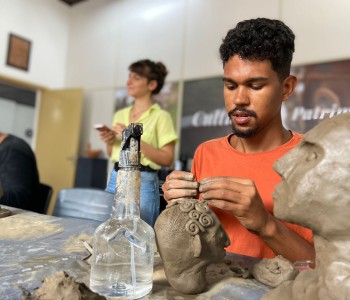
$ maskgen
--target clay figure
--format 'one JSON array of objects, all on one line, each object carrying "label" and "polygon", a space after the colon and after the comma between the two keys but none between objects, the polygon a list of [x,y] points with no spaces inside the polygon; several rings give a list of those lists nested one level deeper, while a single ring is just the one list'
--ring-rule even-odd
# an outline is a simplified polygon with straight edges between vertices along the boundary
[{"label": "clay figure", "polygon": [[308,227],[313,230],[316,255],[316,268],[301,271],[294,281],[286,282],[270,292],[264,295],[263,299],[350,299],[350,183],[350,113],[345,113],[323,121],[307,133],[298,146],[276,162],[274,168],[282,176],[282,182],[276,186],[273,196],[275,201],[274,212],[276,217]]},{"label": "clay figure", "polygon": [[186,294],[197,294],[203,292],[207,286],[205,275],[206,270],[209,264],[223,261],[226,254],[225,247],[230,245],[229,239],[220,222],[212,210],[208,207],[207,202],[194,199],[188,199],[175,202],[168,205],[158,218],[155,225],[156,241],[158,250],[163,261],[166,278],[172,287],[179,292]]},{"label": "clay figure", "polygon": [[255,279],[263,283],[272,287],[276,287],[282,283],[288,280],[293,280],[299,272],[290,261],[286,259],[281,255],[277,255],[275,258],[271,259],[264,258],[258,263],[253,266],[252,272]]}]

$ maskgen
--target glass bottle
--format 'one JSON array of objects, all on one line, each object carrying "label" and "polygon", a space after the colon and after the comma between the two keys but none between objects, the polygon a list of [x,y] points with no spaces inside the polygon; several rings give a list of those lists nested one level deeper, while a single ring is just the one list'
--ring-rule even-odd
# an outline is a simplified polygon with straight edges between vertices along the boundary
[{"label": "glass bottle", "polygon": [[152,284],[155,237],[153,228],[141,219],[139,207],[140,197],[140,139],[143,131],[142,124],[138,123],[131,123],[123,132],[119,162],[119,166],[115,196],[114,210],[111,218],[99,225],[94,234],[92,262],[91,264],[90,287],[92,290],[110,299],[136,299],[144,296],[150,292],[152,288]]}]

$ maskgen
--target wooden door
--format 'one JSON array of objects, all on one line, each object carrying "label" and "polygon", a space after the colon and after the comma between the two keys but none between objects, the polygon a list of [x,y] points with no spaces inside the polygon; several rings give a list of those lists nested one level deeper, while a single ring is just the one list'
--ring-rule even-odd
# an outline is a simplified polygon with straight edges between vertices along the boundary
[{"label": "wooden door", "polygon": [[40,100],[38,117],[37,122],[37,131],[35,135],[35,151],[40,177],[40,182],[53,186],[53,193],[50,204],[48,208],[48,214],[52,214],[56,202],[57,194],[60,189],[73,187],[74,183],[79,146],[83,99],[83,91],[79,89],[51,90],[42,89],[40,93]]}]

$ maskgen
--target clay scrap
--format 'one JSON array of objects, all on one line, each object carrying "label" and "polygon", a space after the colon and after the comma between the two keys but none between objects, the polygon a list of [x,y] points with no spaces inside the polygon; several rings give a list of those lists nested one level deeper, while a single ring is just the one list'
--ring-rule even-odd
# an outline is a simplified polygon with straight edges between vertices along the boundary
[{"label": "clay scrap", "polygon": [[76,282],[74,278],[70,276],[64,271],[58,271],[52,275],[45,278],[43,282],[42,286],[35,290],[33,295],[27,292],[27,294],[22,297],[22,300],[49,300],[53,299],[58,300],[105,300],[106,298],[90,290],[84,283],[80,283]]},{"label": "clay scrap", "polygon": [[244,279],[248,279],[253,277],[252,273],[251,272],[248,267],[243,264],[239,262],[233,262],[226,260],[225,259],[225,263],[229,265],[230,270],[232,271],[233,277],[239,277]]},{"label": "clay scrap", "polygon": [[295,278],[299,272],[290,261],[286,259],[283,256],[279,255],[272,259],[264,258],[258,263],[253,266],[252,273],[255,279],[267,285],[272,287],[276,287],[282,283],[286,281],[295,279]]},{"label": "clay scrap", "polygon": [[0,206],[0,218],[4,218],[11,215],[11,211],[7,209],[3,208]]}]

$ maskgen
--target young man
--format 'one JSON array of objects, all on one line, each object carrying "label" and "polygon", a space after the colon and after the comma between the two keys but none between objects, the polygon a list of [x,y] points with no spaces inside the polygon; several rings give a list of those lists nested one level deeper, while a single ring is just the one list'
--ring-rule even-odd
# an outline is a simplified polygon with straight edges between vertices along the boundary
[{"label": "young man", "polygon": [[260,18],[241,22],[226,34],[220,49],[224,70],[223,78],[225,106],[232,124],[233,133],[228,136],[203,143],[196,149],[192,167],[192,173],[175,171],[168,176],[163,186],[164,198],[169,202],[184,198],[199,196],[210,204],[229,236],[232,244],[226,250],[236,253],[257,257],[271,258],[278,254],[283,256],[293,262],[299,260],[314,260],[314,248],[312,244],[312,233],[308,229],[281,221],[273,216],[273,204],[272,193],[276,184],[280,182],[280,178],[272,167],[275,161],[298,144],[302,136],[283,127],[281,116],[281,105],[292,93],[296,85],[296,77],[289,74],[294,48],[294,34],[282,21]]}]

